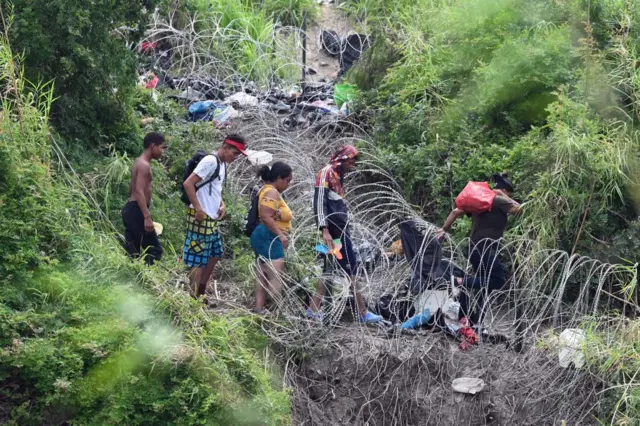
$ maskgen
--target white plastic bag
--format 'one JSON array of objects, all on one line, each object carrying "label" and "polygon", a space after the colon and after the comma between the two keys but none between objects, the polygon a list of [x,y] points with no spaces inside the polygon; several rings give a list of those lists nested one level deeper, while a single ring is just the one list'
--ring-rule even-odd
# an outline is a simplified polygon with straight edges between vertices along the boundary
[{"label": "white plastic bag", "polygon": [[448,318],[457,321],[459,317],[460,305],[459,303],[455,301],[450,297],[444,304],[442,308],[442,313]]},{"label": "white plastic bag", "polygon": [[583,345],[586,338],[585,332],[580,329],[566,329],[559,335],[559,341],[560,351],[558,355],[559,357],[559,363],[561,367],[568,368],[572,362],[576,369],[581,369],[585,363],[583,349]]}]

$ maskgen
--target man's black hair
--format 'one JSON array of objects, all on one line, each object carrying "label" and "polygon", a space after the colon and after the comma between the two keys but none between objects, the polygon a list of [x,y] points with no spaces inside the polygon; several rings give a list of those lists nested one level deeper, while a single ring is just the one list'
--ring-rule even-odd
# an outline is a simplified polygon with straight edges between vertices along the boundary
[{"label": "man's black hair", "polygon": [[246,148],[246,142],[244,137],[238,134],[228,134],[225,139],[231,140],[236,142],[244,144]]},{"label": "man's black hair", "polygon": [[503,189],[512,192],[514,191],[514,187],[512,183],[508,178],[508,174],[507,173],[504,173],[500,174],[496,174],[492,177],[495,183],[494,188],[497,189]]},{"label": "man's black hair", "polygon": [[143,146],[145,150],[153,145],[160,145],[165,142],[165,138],[164,135],[158,132],[150,132],[144,137]]}]

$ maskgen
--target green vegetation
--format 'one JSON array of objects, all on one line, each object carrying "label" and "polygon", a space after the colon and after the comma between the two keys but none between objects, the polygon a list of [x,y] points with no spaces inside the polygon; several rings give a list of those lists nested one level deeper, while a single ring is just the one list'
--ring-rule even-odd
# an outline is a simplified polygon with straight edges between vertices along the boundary
[{"label": "green vegetation", "polygon": [[381,0],[347,1],[346,12],[365,21],[377,37],[362,66],[354,68],[347,77],[364,90],[359,108],[380,150],[383,163],[387,163],[412,202],[423,204],[426,215],[440,224],[451,207],[453,200],[468,180],[488,179],[495,172],[508,171],[517,185],[517,197],[529,202],[517,233],[536,240],[541,246],[561,248],[570,252],[593,253],[609,237],[628,227],[638,214],[636,179],[640,90],[637,65],[640,55],[640,11],[631,2],[602,0],[584,1],[515,0],[454,2],[448,1],[387,2]]},{"label": "green vegetation", "polygon": [[13,50],[24,55],[25,77],[31,82],[54,81],[54,95],[57,101],[52,104],[51,119],[57,130],[67,138],[71,146],[98,148],[109,142],[115,142],[119,148],[135,151],[140,135],[131,107],[131,98],[136,82],[136,54],[125,46],[125,41],[137,42],[145,26],[149,10],[153,10],[157,2],[150,0],[106,2],[49,1],[43,0],[30,1],[15,0],[1,3],[4,19],[15,15],[15,21],[9,26],[3,26],[10,34]]},{"label": "green vegetation", "polygon": [[[182,206],[177,194],[184,161],[198,148],[208,148],[220,135],[209,123],[180,124],[183,109],[136,87],[138,59],[124,42],[137,43],[156,5],[180,34],[193,18],[200,38],[193,45],[198,70],[205,75],[211,62],[222,79],[240,74],[259,83],[293,84],[301,73],[290,57],[297,35],[285,26],[301,26],[304,13],[312,21],[316,12],[315,0],[203,0],[90,2],[17,0],[2,3],[2,36],[0,42],[0,242],[0,404],[7,424],[192,424],[277,425],[290,423],[290,400],[275,367],[264,360],[267,343],[253,320],[243,317],[210,317],[179,288],[186,274],[176,260],[182,244]],[[525,214],[511,233],[534,240],[541,247],[558,248],[616,262],[638,263],[640,186],[638,170],[640,101],[640,9],[630,0],[348,0],[341,6],[374,35],[374,45],[346,77],[362,91],[354,109],[370,131],[381,160],[415,204],[420,204],[427,218],[441,224],[456,195],[468,180],[486,179],[496,171],[508,171],[517,185],[516,197],[526,201]],[[131,162],[140,149],[140,118],[154,117],[153,128],[167,135],[168,156],[154,167],[153,218],[164,224],[165,259],[151,269],[126,259],[114,231],[121,228],[120,210],[126,197]],[[594,325],[590,330],[590,368],[611,385],[603,411],[610,409],[613,424],[632,424],[640,415],[638,387],[638,324],[631,321],[617,335],[606,335]],[[252,258],[246,237],[225,240],[236,266],[222,265],[240,286],[252,283],[247,270]],[[231,203],[225,233],[239,236],[245,211],[239,203]],[[622,288],[623,297],[637,300],[637,281]],[[467,236],[469,221],[460,220],[456,233]],[[297,278],[305,272],[290,271]]]},{"label": "green vegetation", "polygon": [[[0,252],[0,398],[4,415],[1,422],[12,425],[73,424],[194,424],[282,425],[290,422],[290,399],[276,375],[277,369],[262,358],[267,343],[253,320],[245,317],[213,317],[176,286],[185,274],[173,255],[152,269],[127,259],[114,231],[110,217],[115,223],[130,166],[130,156],[115,150],[109,159],[83,166],[88,172],[80,175],[64,156],[59,138],[51,133],[47,122],[55,91],[53,84],[30,84],[6,37],[0,38],[0,62],[3,102],[0,118],[0,235],[3,242]],[[160,219],[165,208],[180,211],[173,201],[176,184],[160,166],[156,173]],[[176,162],[187,149],[174,144]],[[171,223],[176,233],[168,237],[175,244],[181,226]],[[183,136],[177,128],[166,128],[168,135]],[[84,153],[84,161],[96,161],[94,154]],[[202,130],[195,126],[188,134],[197,135]]]},{"label": "green vegetation", "polygon": [[186,1],[167,2],[165,15],[171,17],[171,32],[163,26],[151,31],[151,38],[173,38],[174,45],[183,45],[174,51],[175,69],[182,72],[215,75],[221,79],[242,76],[262,86],[275,83],[283,85],[291,85],[299,83],[300,68],[295,62],[296,43],[301,35],[289,27],[303,27],[303,17],[307,15],[307,22],[313,20],[317,11],[317,5],[314,0],[184,0]]}]

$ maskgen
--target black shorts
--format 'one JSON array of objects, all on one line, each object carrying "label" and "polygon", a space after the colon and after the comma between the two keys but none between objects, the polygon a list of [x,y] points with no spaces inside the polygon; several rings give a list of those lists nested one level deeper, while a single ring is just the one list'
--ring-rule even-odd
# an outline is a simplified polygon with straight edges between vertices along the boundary
[{"label": "black shorts", "polygon": [[160,260],[163,250],[155,230],[151,232],[146,232],[144,228],[144,216],[136,201],[130,201],[124,207],[122,211],[122,217],[125,228],[125,247],[130,257],[135,258],[145,253],[145,262],[148,264],[153,264],[155,260]]}]

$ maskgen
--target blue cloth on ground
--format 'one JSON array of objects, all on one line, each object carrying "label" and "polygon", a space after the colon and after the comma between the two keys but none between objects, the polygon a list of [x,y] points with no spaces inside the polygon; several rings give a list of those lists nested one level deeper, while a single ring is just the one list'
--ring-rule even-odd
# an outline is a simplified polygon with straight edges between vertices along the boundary
[{"label": "blue cloth on ground", "polygon": [[414,329],[426,324],[427,324],[431,317],[431,313],[429,307],[422,312],[408,319],[408,320],[401,324],[400,329]]}]

